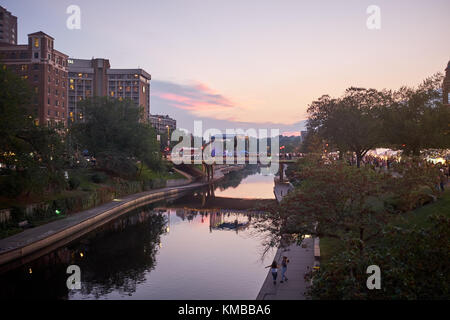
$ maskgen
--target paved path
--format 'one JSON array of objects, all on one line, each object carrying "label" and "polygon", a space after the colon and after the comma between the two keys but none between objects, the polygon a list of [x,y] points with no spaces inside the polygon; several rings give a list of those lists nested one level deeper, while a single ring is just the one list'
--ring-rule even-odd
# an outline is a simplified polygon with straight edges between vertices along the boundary
[{"label": "paved path", "polygon": [[[107,203],[94,208],[70,215],[66,218],[33,228],[7,238],[0,240],[0,271],[5,268],[5,265],[15,260],[19,264],[26,260],[32,260],[42,255],[43,250],[47,251],[55,249],[60,246],[76,239],[90,231],[126,212],[143,205],[179,196],[189,191],[208,185],[208,183],[202,182],[195,182],[183,186],[171,187],[144,192],[127,196],[112,202]],[[223,173],[218,171],[213,180],[218,181],[224,177]]]},{"label": "paved path", "polygon": [[[306,238],[301,246],[294,244],[287,248],[287,252],[283,249],[278,249],[275,259],[281,265],[282,256],[287,256],[290,261],[286,275],[289,281],[280,284],[281,276],[281,270],[279,270],[278,275],[277,284],[274,286],[272,275],[269,268],[268,274],[257,298],[257,300],[306,300],[304,293],[305,293],[307,286],[304,276],[308,269],[313,267],[314,263],[314,255],[313,238]],[[304,244],[306,247],[302,248]]]}]

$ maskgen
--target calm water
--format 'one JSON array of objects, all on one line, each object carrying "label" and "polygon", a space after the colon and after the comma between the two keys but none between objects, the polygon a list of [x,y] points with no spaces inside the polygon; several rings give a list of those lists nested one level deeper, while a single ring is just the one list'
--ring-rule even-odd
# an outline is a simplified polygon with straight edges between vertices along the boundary
[{"label": "calm water", "polygon": [[[258,213],[233,212],[233,210],[211,210],[183,209],[183,198],[174,203],[142,208],[126,215],[71,244],[16,270],[0,276],[0,297],[79,299],[255,299],[267,274],[265,267],[272,261],[275,252],[269,252],[262,261],[261,238],[255,236],[252,222]],[[273,176],[263,176],[254,171],[234,172],[215,191],[215,197],[248,198],[273,198]],[[66,286],[66,267],[75,264],[81,268],[82,290],[69,291]]]}]

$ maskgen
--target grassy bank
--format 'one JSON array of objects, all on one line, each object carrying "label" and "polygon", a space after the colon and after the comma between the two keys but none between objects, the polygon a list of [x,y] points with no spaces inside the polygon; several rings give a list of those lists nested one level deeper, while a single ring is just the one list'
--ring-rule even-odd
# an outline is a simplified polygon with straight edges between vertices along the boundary
[{"label": "grassy bank", "polygon": [[34,227],[67,217],[68,215],[92,208],[111,201],[116,198],[122,197],[127,195],[160,188],[165,187],[168,180],[185,180],[185,177],[178,173],[170,170],[159,172],[153,171],[147,167],[143,167],[137,179],[130,180],[112,175],[95,169],[87,168],[68,170],[69,177],[66,190],[58,193],[49,192],[39,195],[25,196],[13,198],[0,197],[0,209],[11,209],[11,219],[6,223],[0,224],[0,239],[19,233],[24,230],[17,225],[23,221],[28,221],[29,226]]},{"label": "grassy bank", "polygon": [[[447,189],[436,202],[432,202],[412,211],[404,213],[393,219],[393,224],[400,227],[405,228],[421,227],[423,228],[430,225],[428,218],[433,215],[438,214],[450,217],[450,191],[447,186]],[[326,264],[333,255],[339,252],[342,247],[340,240],[332,238],[325,238],[320,238],[321,259],[321,263]],[[379,241],[377,238],[372,241]]]}]

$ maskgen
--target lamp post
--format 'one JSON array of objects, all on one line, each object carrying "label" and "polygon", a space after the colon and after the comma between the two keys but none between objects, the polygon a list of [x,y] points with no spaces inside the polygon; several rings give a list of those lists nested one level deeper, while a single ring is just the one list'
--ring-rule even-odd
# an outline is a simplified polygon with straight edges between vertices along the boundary
[{"label": "lamp post", "polygon": [[167,131],[168,132],[167,143],[168,143],[167,146],[168,152],[170,149],[170,129],[169,125],[166,125]]}]

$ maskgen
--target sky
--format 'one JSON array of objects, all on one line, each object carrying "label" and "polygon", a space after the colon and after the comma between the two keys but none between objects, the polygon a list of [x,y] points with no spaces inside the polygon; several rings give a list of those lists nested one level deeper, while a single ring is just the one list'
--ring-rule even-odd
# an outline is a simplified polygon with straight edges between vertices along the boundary
[{"label": "sky", "polygon": [[[27,34],[41,30],[55,38],[55,48],[74,58],[108,58],[113,68],[142,68],[152,75],[151,90],[151,113],[168,115],[178,120],[178,127],[192,131],[194,120],[202,120],[204,128],[232,129],[243,128],[279,129],[282,134],[294,135],[304,128],[307,106],[322,95],[340,96],[350,86],[380,89],[395,89],[405,85],[413,87],[436,72],[443,72],[450,58],[450,0],[317,0],[313,1],[291,0],[133,0],[126,1],[106,0],[1,0],[0,4],[18,17],[19,43],[27,43]],[[78,5],[81,10],[81,30],[71,30],[66,27],[67,9],[71,5]],[[369,29],[366,23],[371,14],[366,11],[371,4],[380,7],[380,29]]]}]

